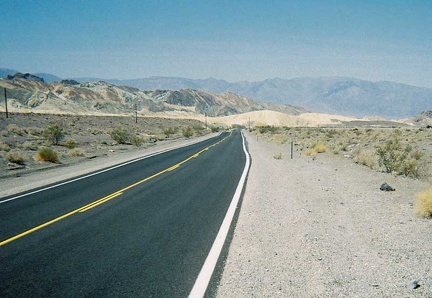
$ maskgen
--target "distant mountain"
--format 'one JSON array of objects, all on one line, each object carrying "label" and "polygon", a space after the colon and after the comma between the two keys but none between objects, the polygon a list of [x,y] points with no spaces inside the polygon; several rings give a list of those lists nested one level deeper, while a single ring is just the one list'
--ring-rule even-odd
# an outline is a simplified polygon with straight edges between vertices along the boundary
[{"label": "distant mountain", "polygon": [[44,79],[44,81],[48,83],[59,82],[63,79],[55,75],[47,73],[35,73],[34,75],[38,76],[39,77]]},{"label": "distant mountain", "polygon": [[[187,89],[200,90],[218,94],[229,92],[263,102],[300,107],[316,112],[347,115],[356,117],[375,116],[389,118],[410,118],[428,110],[432,110],[432,89],[418,87],[392,82],[374,82],[344,77],[298,78],[288,80],[276,78],[255,82],[249,82],[245,81],[232,83],[214,78],[200,79],[192,79],[173,77],[161,77],[156,76],[148,78],[126,80],[91,78],[92,77],[73,78],[80,83],[89,82],[104,81],[119,86],[129,86],[144,90],[168,90],[173,91]],[[39,74],[46,82],[61,81],[59,77],[49,74]],[[16,70],[0,69],[0,75],[4,76],[16,72]]]},{"label": "distant mountain", "polygon": [[131,80],[110,80],[111,84],[128,85],[145,89],[162,89],[175,90],[185,88],[191,88],[220,93],[231,92],[255,99],[273,103],[300,106],[312,111],[347,115],[359,117],[370,116],[378,116],[390,118],[405,118],[417,115],[426,110],[432,109],[432,89],[416,87],[392,82],[374,82],[344,77],[310,78],[298,78],[289,80],[279,79],[269,79],[257,82],[245,82],[230,83],[226,81],[212,78],[201,80],[167,77],[150,77],[150,78]]},{"label": "distant mountain", "polygon": [[0,78],[3,78],[7,76],[8,75],[12,75],[18,72],[17,70],[4,68],[0,68]]},{"label": "distant mountain", "polygon": [[8,75],[6,79],[0,81],[0,87],[6,87],[10,106],[17,110],[24,109],[32,109],[41,111],[81,113],[95,113],[128,114],[135,110],[135,105],[142,114],[164,112],[180,113],[184,115],[192,115],[225,116],[260,110],[272,110],[294,115],[305,111],[304,109],[260,102],[231,93],[217,94],[210,92],[190,89],[174,90],[157,90],[147,91],[132,87],[118,86],[101,81],[97,82],[78,83],[74,80],[64,80],[50,84],[37,76],[29,74],[18,73],[14,75]]},{"label": "distant mountain", "polygon": [[[55,75],[47,73],[36,73],[32,74],[34,75],[43,79],[44,79],[45,82],[52,83],[55,81],[60,81],[61,79],[61,78]],[[9,75],[13,75],[17,73],[19,73],[21,72],[13,69],[1,68],[0,69],[0,78],[4,78]]]}]

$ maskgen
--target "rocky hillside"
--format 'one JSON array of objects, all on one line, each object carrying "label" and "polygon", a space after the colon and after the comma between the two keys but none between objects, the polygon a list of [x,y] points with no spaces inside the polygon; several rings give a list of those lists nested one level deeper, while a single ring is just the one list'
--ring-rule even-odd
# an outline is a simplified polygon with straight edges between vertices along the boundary
[{"label": "rocky hillside", "polygon": [[340,114],[359,117],[370,116],[376,116],[390,118],[408,118],[417,115],[426,110],[432,109],[432,89],[416,87],[392,82],[374,82],[350,78],[338,77],[316,78],[299,78],[288,80],[278,78],[255,82],[240,82],[232,83],[212,78],[201,80],[167,77],[149,77],[151,78],[118,81],[112,80],[114,84],[125,84],[141,88],[151,89],[156,88],[169,89],[192,88],[220,93],[231,92],[262,101],[303,107],[314,112]]},{"label": "rocky hillside", "polygon": [[228,92],[220,95],[210,92],[188,89],[176,91],[168,90],[157,90],[147,91],[132,87],[120,86],[100,81],[80,83],[74,80],[64,80],[50,84],[35,75],[18,73],[14,75],[9,75],[4,79],[0,81],[0,87],[7,88],[8,100],[8,105],[15,110],[29,109],[36,111],[49,111],[54,112],[59,111],[73,113],[94,113],[127,114],[133,113],[136,107],[141,114],[154,112],[177,111],[193,114],[205,114],[209,116],[224,116],[259,110],[272,110],[292,114],[297,114],[305,111],[304,109],[274,104],[263,103]]}]

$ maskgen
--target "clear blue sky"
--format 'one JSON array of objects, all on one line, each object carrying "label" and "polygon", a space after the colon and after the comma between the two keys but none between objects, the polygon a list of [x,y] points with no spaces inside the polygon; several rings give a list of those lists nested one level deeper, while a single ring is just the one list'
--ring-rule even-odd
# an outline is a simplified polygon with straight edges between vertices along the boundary
[{"label": "clear blue sky", "polygon": [[17,69],[21,71],[53,73],[65,78],[86,76],[124,79],[154,76],[176,76],[192,78],[215,77],[233,82],[242,80],[255,81],[277,77],[288,79],[296,77],[346,76],[375,81],[382,80],[393,81],[432,88],[432,0],[403,1],[397,0],[328,0],[316,1],[312,0],[224,1],[170,1],[122,0],[114,1],[92,0],[79,1],[13,0],[0,0],[0,67]]}]

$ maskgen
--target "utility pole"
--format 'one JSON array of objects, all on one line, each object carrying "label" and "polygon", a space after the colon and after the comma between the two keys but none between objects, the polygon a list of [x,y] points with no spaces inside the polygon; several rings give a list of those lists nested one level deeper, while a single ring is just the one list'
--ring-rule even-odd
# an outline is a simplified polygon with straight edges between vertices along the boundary
[{"label": "utility pole", "polygon": [[205,111],[205,128],[207,132],[207,114]]},{"label": "utility pole", "polygon": [[138,111],[137,102],[135,102],[135,123],[137,123],[138,117]]},{"label": "utility pole", "polygon": [[5,108],[5,112],[6,118],[10,118],[8,116],[8,109],[7,96],[7,92],[5,87],[3,88],[4,90],[4,96]]},{"label": "utility pole", "polygon": [[295,158],[294,157],[294,149],[295,137],[294,135],[291,139],[291,159]]}]

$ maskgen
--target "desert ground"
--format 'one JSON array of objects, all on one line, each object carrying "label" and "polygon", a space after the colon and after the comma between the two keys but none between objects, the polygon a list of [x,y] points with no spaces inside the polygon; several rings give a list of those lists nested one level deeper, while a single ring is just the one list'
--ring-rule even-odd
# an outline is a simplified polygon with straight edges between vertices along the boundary
[{"label": "desert ground", "polygon": [[[324,140],[316,140],[330,131],[316,129],[292,130],[246,132],[252,163],[241,207],[216,297],[432,297],[432,220],[421,217],[416,210],[416,195],[430,186],[430,176],[415,178],[371,168],[354,161],[355,141],[363,148],[353,129],[340,131],[340,135],[332,137],[325,146],[333,147],[329,141],[337,139],[347,145],[346,151],[338,152],[339,148],[321,150],[310,142],[323,144]],[[421,131],[421,142],[417,143],[419,149],[431,153],[431,132]],[[291,159],[290,132],[296,137],[293,159]],[[391,185],[395,191],[383,191],[379,188],[384,183]],[[391,135],[394,130],[372,131],[379,134]],[[402,135],[414,133],[402,130]],[[430,163],[430,159],[422,162]]]},{"label": "desert ground", "polygon": [[[112,156],[119,152],[143,149],[184,138],[184,133],[188,133],[188,137],[201,135],[212,131],[208,126],[207,131],[204,123],[196,120],[141,117],[137,118],[130,116],[88,116],[28,113],[11,113],[8,118],[0,117],[0,177],[15,176],[46,168],[63,166],[105,156]],[[50,148],[57,156],[57,160],[47,161],[37,155],[41,148]],[[57,143],[49,137],[56,133],[62,136]],[[49,132],[49,128],[56,129]],[[126,137],[119,140],[118,137]]]},{"label": "desert ground", "polygon": [[[432,129],[402,126],[394,128],[366,127],[286,127],[264,126],[244,131],[252,160],[252,164],[240,211],[217,292],[217,297],[432,297],[432,219],[420,216],[416,208],[417,195],[432,185]],[[31,114],[11,114],[9,119],[0,118],[0,197],[28,188],[78,175],[137,157],[141,155],[209,137],[219,129],[195,120],[150,118],[138,118],[138,124],[133,117],[109,117]],[[62,126],[66,135],[54,146],[43,131],[54,125]],[[58,162],[43,162],[37,157],[40,147],[49,147],[58,154]],[[115,128],[124,128],[129,134],[126,142],[120,143],[113,138]],[[390,184],[394,191],[381,191],[380,186],[384,183]],[[293,155],[291,160],[291,142]]]}]

